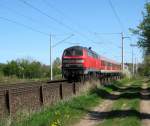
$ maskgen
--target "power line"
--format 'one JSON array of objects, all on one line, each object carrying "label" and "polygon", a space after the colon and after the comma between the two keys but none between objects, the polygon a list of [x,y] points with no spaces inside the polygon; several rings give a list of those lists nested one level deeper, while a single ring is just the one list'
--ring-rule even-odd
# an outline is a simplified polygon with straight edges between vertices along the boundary
[{"label": "power line", "polygon": [[36,32],[40,33],[44,35],[49,36],[49,34],[47,33],[34,28],[24,24],[10,19],[8,18],[2,17],[0,16],[1,21],[2,20],[6,20],[5,21],[13,23],[20,26],[24,27],[33,31]]},{"label": "power line", "polygon": [[40,13],[45,16],[57,23],[63,26],[69,30],[74,32],[86,39],[91,41],[92,40],[88,39],[88,37],[81,33],[75,30],[69,26],[62,22],[51,16],[44,12],[40,9],[34,6],[28,2],[24,0],[19,0],[19,1],[28,6]]},{"label": "power line", "polygon": [[124,26],[115,8],[111,0],[108,0],[110,6],[113,12],[115,17],[119,24],[122,31],[123,33],[124,29]]},{"label": "power line", "polygon": [[[51,29],[51,26],[49,25],[44,24],[38,20],[35,19],[29,16],[23,14],[9,7],[3,6],[4,8],[8,10],[12,13],[14,13],[27,19],[34,22],[35,23],[39,24],[42,25],[40,24],[47,26],[45,27],[50,27]],[[24,24],[10,19],[3,17],[0,18],[3,20],[4,20],[8,21],[12,23],[14,23],[21,26],[25,27],[33,31],[42,33],[43,35],[44,32],[41,31],[29,26]],[[55,36],[62,36],[71,34],[69,33],[65,33],[63,34],[50,34],[54,37]],[[48,35],[48,33],[45,33],[46,34]]]},{"label": "power line", "polygon": [[3,5],[0,5],[4,7],[4,9],[6,9],[10,11],[12,13],[14,13],[27,19],[34,22],[35,23],[42,25],[41,24],[46,26],[47,27],[53,28],[49,25],[45,25],[47,24],[40,22],[40,20],[37,20],[29,16],[23,14],[9,7],[7,7]]},{"label": "power line", "polygon": [[75,35],[73,34],[69,36],[60,41],[59,41],[52,46],[52,48],[56,47],[58,45],[67,40],[73,36]]},{"label": "power line", "polygon": [[[37,32],[44,35],[49,36],[49,33],[44,32],[39,30],[27,25],[13,20],[5,17],[0,16],[0,20],[2,20],[15,24],[26,28],[35,32]],[[63,35],[57,34],[50,34],[53,36],[61,36]],[[65,33],[63,36],[66,35]],[[66,40],[65,38],[64,42]],[[72,33],[71,36],[73,35]]]},{"label": "power line", "polygon": [[94,32],[94,35],[116,35],[120,34],[120,32],[108,33],[102,33]]},{"label": "power line", "polygon": [[[64,17],[70,20],[71,20],[71,18],[65,15],[61,10],[57,8],[52,4],[51,5],[50,1],[44,0],[40,0],[44,2],[43,3],[54,10],[59,14]],[[83,27],[83,25],[81,26],[78,22],[77,24],[77,21],[75,25],[80,28],[80,27]],[[86,30],[87,29],[89,33],[92,33],[89,29],[88,30],[86,26]],[[73,24],[74,24],[72,21],[70,22]],[[85,27],[84,26],[84,28],[85,28]]]},{"label": "power line", "polygon": [[28,6],[37,11],[43,15],[47,17],[55,22],[56,22],[61,25],[62,25],[68,29],[71,30],[73,29],[67,26],[67,25],[53,17],[42,11],[38,8],[34,6],[28,2],[24,0],[18,0]]}]

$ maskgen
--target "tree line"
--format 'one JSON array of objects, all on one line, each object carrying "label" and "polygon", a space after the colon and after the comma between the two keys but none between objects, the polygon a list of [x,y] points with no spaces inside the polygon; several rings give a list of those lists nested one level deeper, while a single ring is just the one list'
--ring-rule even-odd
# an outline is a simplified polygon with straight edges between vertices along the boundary
[{"label": "tree line", "polygon": [[138,36],[138,41],[137,43],[139,48],[141,48],[143,52],[143,62],[140,66],[139,69],[139,73],[142,75],[146,76],[150,76],[150,3],[146,3],[145,5],[145,9],[142,13],[143,19],[137,27],[136,29],[131,29],[132,33],[133,33]]},{"label": "tree line", "polygon": [[[18,60],[13,60],[8,62],[5,64],[0,64],[0,76],[10,76],[8,77],[16,76],[18,78],[25,79],[42,78],[46,78],[50,77],[50,66],[48,65],[43,64],[40,62],[35,60],[23,59],[16,59]],[[54,76],[62,74],[61,73],[61,62],[60,58],[56,58],[53,63],[53,74]]]}]

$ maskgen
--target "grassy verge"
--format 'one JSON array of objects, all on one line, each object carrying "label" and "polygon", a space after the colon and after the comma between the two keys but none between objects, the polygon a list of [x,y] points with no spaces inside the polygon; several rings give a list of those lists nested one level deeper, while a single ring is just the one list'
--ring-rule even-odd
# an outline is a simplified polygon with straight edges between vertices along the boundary
[{"label": "grassy verge", "polygon": [[[119,98],[115,100],[113,104],[112,109],[111,111],[107,112],[107,115],[105,119],[99,124],[96,126],[140,126],[140,118],[139,113],[140,105],[139,107],[140,99],[138,98],[128,99],[128,97],[124,98],[119,97]],[[131,87],[137,85],[135,86],[140,87],[142,80],[143,79],[124,79],[116,83],[116,84],[119,88],[120,86],[125,87],[129,87],[129,91],[130,90],[133,91],[130,88]],[[131,94],[132,96],[135,90],[136,92],[136,89],[134,89],[134,90]],[[128,94],[127,94],[123,91],[124,95],[130,95]],[[129,83],[131,84],[127,86],[127,83]],[[108,89],[109,87],[111,91],[111,89],[109,86]]]},{"label": "grassy verge", "polygon": [[139,99],[130,100],[120,99],[121,100],[117,100],[113,105],[113,108],[109,117],[109,112],[108,115],[108,119],[103,121],[102,123],[97,126],[117,126],[115,125],[120,126],[140,126],[140,121],[138,112],[139,110]]},{"label": "grassy verge", "polygon": [[135,77],[137,78],[133,77],[135,78],[125,78],[118,81],[114,81],[113,84],[115,84],[117,86],[124,86],[122,87],[127,86],[137,87],[141,86],[142,82],[143,84],[144,79],[140,77]]},{"label": "grassy verge", "polygon": [[36,113],[31,116],[26,118],[27,119],[20,120],[13,122],[12,122],[11,126],[64,126],[73,124],[75,122],[79,121],[80,118],[86,114],[86,113],[85,109],[89,109],[97,105],[102,101],[97,94],[93,93],[86,93],[88,94],[84,94],[81,96],[74,97],[74,98],[68,101],[61,102],[49,108],[47,108],[38,113]]}]

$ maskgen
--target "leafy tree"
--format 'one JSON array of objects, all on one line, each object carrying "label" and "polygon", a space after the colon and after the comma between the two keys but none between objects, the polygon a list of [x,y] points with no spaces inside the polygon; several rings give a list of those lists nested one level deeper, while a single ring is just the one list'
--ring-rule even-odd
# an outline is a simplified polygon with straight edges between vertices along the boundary
[{"label": "leafy tree", "polygon": [[3,74],[3,70],[5,66],[5,64],[0,63],[0,76],[3,76],[4,72]]},{"label": "leafy tree", "polygon": [[137,26],[137,29],[131,29],[133,33],[139,36],[138,44],[140,48],[141,47],[143,49],[144,55],[150,55],[150,3],[146,3],[148,4],[145,4],[145,12],[142,13],[143,17],[143,21],[138,25],[140,26]]},{"label": "leafy tree", "polygon": [[9,76],[17,75],[15,74],[19,72],[19,70],[17,64],[17,62],[13,60],[11,62],[7,62],[9,63],[5,66],[3,70],[4,74],[4,75]]},{"label": "leafy tree", "polygon": [[[41,78],[50,77],[50,67],[39,62],[34,60],[24,59],[16,59],[18,60],[13,60],[9,62],[2,67],[1,68],[1,63],[0,66],[0,73],[1,71],[3,72],[5,76],[15,76],[19,78]],[[62,74],[61,73],[61,62],[60,58],[56,58],[53,63],[53,74],[54,76]]]},{"label": "leafy tree", "polygon": [[62,74],[61,73],[61,61],[59,57],[58,57],[54,60],[53,65],[53,74],[54,76]]},{"label": "leafy tree", "polygon": [[136,29],[131,29],[131,30],[136,36],[137,34],[139,38],[137,43],[139,47],[143,50],[144,61],[143,62],[143,67],[142,65],[139,69],[140,72],[143,72],[143,75],[150,75],[150,3],[146,3],[145,6],[145,10],[146,11],[142,12],[143,18],[142,22],[138,25]]}]

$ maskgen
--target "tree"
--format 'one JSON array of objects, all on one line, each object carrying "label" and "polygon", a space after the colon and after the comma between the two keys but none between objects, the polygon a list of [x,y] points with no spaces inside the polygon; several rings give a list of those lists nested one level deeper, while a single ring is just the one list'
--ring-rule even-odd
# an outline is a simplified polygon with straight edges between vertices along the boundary
[{"label": "tree", "polygon": [[144,55],[150,55],[150,3],[146,3],[145,6],[145,12],[142,12],[143,17],[143,21],[138,25],[140,26],[137,26],[137,29],[131,29],[131,30],[134,34],[138,35],[139,38],[138,43],[139,47],[143,49]]},{"label": "tree", "polygon": [[17,66],[17,62],[13,60],[11,62],[7,62],[9,63],[5,66],[3,70],[4,74],[4,75],[9,76],[17,75],[15,74],[20,72],[19,71],[19,70]]},{"label": "tree", "polygon": [[5,66],[5,64],[0,63],[0,76],[3,76],[4,72],[3,74],[3,70]]},{"label": "tree", "polygon": [[145,10],[146,11],[142,12],[143,18],[142,22],[138,25],[136,29],[131,29],[132,32],[136,35],[138,35],[138,39],[139,38],[137,43],[139,47],[143,50],[144,61],[143,62],[143,66],[140,67],[140,71],[143,72],[144,75],[150,75],[150,3],[146,3],[145,6]]},{"label": "tree", "polygon": [[58,57],[54,60],[53,65],[53,72],[54,76],[62,74],[61,73],[61,61],[59,57]]},{"label": "tree", "polygon": [[9,62],[4,66],[3,71],[5,76],[15,76],[19,78],[37,78],[48,77],[49,73],[48,75],[49,71],[48,66],[46,66],[37,61],[33,60],[25,59],[16,59],[18,60],[13,60]]}]

